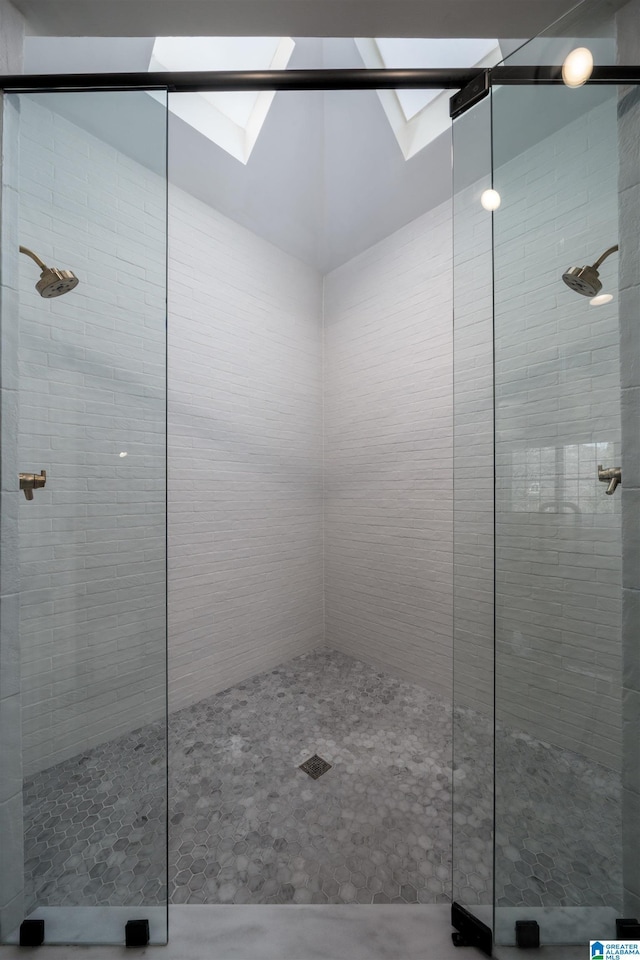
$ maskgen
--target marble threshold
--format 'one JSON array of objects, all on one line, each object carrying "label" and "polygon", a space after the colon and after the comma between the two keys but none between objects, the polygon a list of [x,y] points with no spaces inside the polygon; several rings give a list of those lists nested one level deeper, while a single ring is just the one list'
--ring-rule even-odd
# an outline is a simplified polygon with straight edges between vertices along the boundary
[{"label": "marble threshold", "polygon": [[[95,939],[109,940],[135,912],[130,908],[98,907],[39,908],[32,916],[46,918],[48,938],[68,941],[48,944],[40,955],[44,960],[113,960],[138,956],[150,960],[478,960],[484,955],[474,948],[455,948],[451,940],[450,909],[448,905],[232,905],[173,905],[169,907],[169,943],[131,950],[118,943],[90,946],[68,942],[90,928]],[[585,947],[541,947],[536,953],[537,960],[575,960],[585,957]],[[163,937],[164,909],[156,907],[136,910],[151,917],[152,936]],[[19,960],[33,955],[33,949],[7,944],[0,947],[0,960]],[[511,960],[522,956],[522,951],[511,947],[495,947],[495,960]]]}]

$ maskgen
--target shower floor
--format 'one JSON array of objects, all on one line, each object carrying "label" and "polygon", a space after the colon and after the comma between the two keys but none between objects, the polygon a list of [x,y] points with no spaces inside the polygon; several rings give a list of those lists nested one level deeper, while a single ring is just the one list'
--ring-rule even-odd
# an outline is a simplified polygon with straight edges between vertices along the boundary
[{"label": "shower floor", "polygon": [[[451,713],[440,700],[419,687],[399,681],[347,656],[324,650],[305,655],[174,715],[170,736],[174,746],[170,788],[171,832],[170,845],[171,899],[179,903],[333,903],[448,902],[450,889],[450,783]],[[298,767],[316,753],[331,764],[331,769],[315,781]]]},{"label": "shower floor", "polygon": [[164,799],[166,777],[164,724],[153,724],[113,740],[56,765],[25,781],[23,788],[23,802],[25,837],[25,914],[39,906],[78,906],[144,904],[157,905],[167,901],[164,866],[166,859],[166,809]]},{"label": "shower floor", "polygon": [[[295,660],[169,716],[169,897],[176,903],[447,903],[451,887],[451,710],[442,699],[336,652],[322,650]],[[146,727],[51,768],[25,783],[25,858],[28,906],[163,903],[164,896],[163,729],[158,725]],[[577,903],[615,905],[619,889],[619,776],[573,755],[517,735],[498,733],[501,768],[496,879],[498,902],[504,905],[559,906]],[[467,904],[492,902],[491,851],[492,797],[486,789],[473,787],[469,776],[455,806],[460,833],[456,890]],[[484,752],[492,763],[492,732],[488,721],[469,711],[456,716],[456,735],[469,742],[474,765]],[[298,767],[315,753],[333,765],[316,781]],[[455,774],[464,779],[464,762]]]},{"label": "shower floor", "polygon": [[[294,660],[170,716],[169,856],[170,898],[175,903],[449,903],[451,867],[450,708],[422,688],[395,679],[341,654],[324,650]],[[26,879],[29,906],[162,903],[163,895],[162,728],[146,727],[44,771],[25,783]],[[316,752],[333,766],[316,781],[298,767]]]},{"label": "shower floor", "polygon": [[[456,853],[454,875],[454,898],[468,906],[492,903],[494,890],[497,907],[610,907],[622,914],[621,775],[570,751],[561,749],[499,724],[494,734],[493,724],[473,710],[457,710],[455,718],[455,819]],[[495,871],[494,886],[485,867],[478,877],[478,865],[491,864],[493,853],[494,792],[493,781],[494,745],[495,749]]]}]

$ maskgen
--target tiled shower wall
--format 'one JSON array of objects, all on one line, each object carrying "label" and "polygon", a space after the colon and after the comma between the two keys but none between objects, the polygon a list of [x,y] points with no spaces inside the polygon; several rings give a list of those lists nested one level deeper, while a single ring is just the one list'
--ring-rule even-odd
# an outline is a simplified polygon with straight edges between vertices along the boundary
[{"label": "tiled shower wall", "polygon": [[[29,469],[48,468],[48,487],[21,508],[23,719],[25,772],[34,772],[162,714],[164,701],[164,400],[164,181],[149,171],[40,105],[22,98],[21,241],[52,262],[73,267],[84,281],[73,294],[47,303],[32,288],[38,269],[23,257],[21,276],[21,462]],[[190,703],[318,645],[322,641],[321,462],[321,276],[178,190],[171,194],[171,391],[169,399],[171,450],[171,704]]]},{"label": "tiled shower wall", "polygon": [[[190,703],[322,642],[322,279],[319,274],[178,190],[171,191],[170,415],[171,705]],[[447,204],[423,216],[324,278],[324,437],[326,640],[330,645],[449,695],[451,666],[451,391],[450,212]],[[25,597],[26,734],[35,752],[26,753],[31,770],[82,749],[95,735],[79,707],[67,738],[51,737],[64,688],[52,689],[50,655],[61,656],[75,670],[77,646],[87,630],[71,616],[53,624],[51,617],[65,614],[64,596],[51,597],[52,582],[32,581]],[[98,605],[93,636],[108,674],[94,677],[102,711],[96,735],[103,739],[141,722],[135,696],[127,701],[119,660],[122,651],[99,632],[111,629],[107,604]],[[26,350],[43,348],[28,339],[44,337],[55,355],[60,337],[73,344],[86,304],[68,296],[45,317],[39,299],[25,312]],[[523,671],[545,677],[548,640],[530,631],[529,599],[515,588],[505,595],[515,631],[526,625],[526,642],[506,640],[515,682]],[[79,266],[88,242],[47,235],[53,224],[39,224],[35,205],[33,223],[24,223],[24,240]],[[559,726],[554,711],[526,712],[520,698],[505,698],[504,718],[541,738],[556,741]],[[535,586],[541,597],[570,583],[602,583],[598,568],[573,559]],[[106,148],[102,162],[119,165],[134,203],[151,181],[142,169]],[[27,513],[34,535],[73,535],[75,519],[69,500],[45,528]],[[616,670],[603,637],[618,629],[614,601],[594,634],[601,670]],[[78,133],[58,123],[59,170],[70,169]],[[139,592],[116,599],[127,604],[159,596],[153,566],[147,582],[122,584]],[[560,132],[556,146],[583,155],[582,120]],[[94,590],[83,566],[73,583],[59,582],[88,605]],[[577,709],[585,695],[567,651],[565,686]],[[563,743],[580,752],[591,750],[585,727],[563,730]],[[486,596],[492,571],[478,567],[475,585],[471,560],[468,595]],[[528,537],[538,511],[512,516],[510,536]],[[471,659],[460,667],[467,690],[483,686]],[[111,422],[114,409],[90,410],[97,433]],[[98,325],[110,317],[109,300],[94,302],[89,305]],[[505,368],[521,369],[517,347],[506,338]],[[126,532],[140,507],[132,501],[116,529]],[[129,621],[131,644],[156,627]],[[41,416],[27,396],[21,429],[29,436],[29,414]],[[28,262],[24,262],[24,296],[35,297]],[[146,282],[125,268],[127,289],[138,289]],[[74,404],[73,391],[64,386],[48,392]],[[532,372],[549,359],[532,351],[528,359]],[[149,538],[150,564],[159,528],[135,535]],[[608,336],[606,361],[613,370],[615,335]],[[568,251],[554,251],[552,269],[562,269]],[[28,571],[42,578],[56,557],[39,559],[46,567]],[[81,549],[88,552],[104,539],[99,533]],[[78,502],[92,516],[89,490]],[[104,145],[91,141],[91,158],[99,157]],[[74,672],[56,677],[63,684],[77,682]],[[615,531],[615,513],[599,526]],[[535,215],[550,218],[552,200]],[[586,172],[600,184],[597,162]],[[144,252],[135,250],[131,261],[144,263]],[[51,422],[68,423],[64,414],[51,416]],[[536,306],[529,304],[531,323],[536,323]],[[522,557],[507,558],[515,571]],[[69,552],[77,557],[77,543],[69,541]],[[34,645],[40,626],[44,646]],[[606,324],[606,312],[590,323]],[[156,507],[146,504],[147,520]],[[472,705],[483,703],[482,689]]]},{"label": "tiled shower wall", "polygon": [[[22,727],[25,776],[163,715],[165,702],[165,518],[164,493],[165,429],[165,181],[45,106],[47,100],[20,97],[19,241],[56,266],[73,269],[82,280],[76,290],[58,299],[44,300],[33,287],[40,271],[31,260],[20,256],[19,445],[21,471],[48,470],[47,485],[28,503],[21,494],[19,536],[21,584],[20,641],[22,667]],[[98,110],[110,95],[98,94],[93,106]]]},{"label": "tiled shower wall", "polygon": [[325,482],[326,641],[329,645],[450,697],[452,654],[452,375],[451,216],[448,202],[425,214],[325,277]]},{"label": "tiled shower wall", "polygon": [[[496,157],[495,185],[504,200],[495,217],[496,560],[496,716],[499,723],[617,768],[620,760],[620,498],[607,497],[597,479],[597,462],[614,465],[620,456],[619,340],[616,303],[596,309],[564,287],[560,276],[568,266],[594,259],[617,238],[617,188],[615,162],[615,110],[603,103],[513,159]],[[466,204],[458,202],[458,237],[468,237],[468,250],[457,249],[459,272],[470,280],[469,293],[456,288],[456,469],[458,474],[456,504],[456,698],[458,705],[487,709],[493,703],[493,498],[491,442],[493,380],[489,377],[492,317],[490,296],[473,294],[491,274],[491,265],[474,253],[475,238],[481,236],[479,188],[468,188]],[[517,103],[507,104],[498,90],[494,104],[494,130],[507,121]],[[616,292],[616,263],[601,271],[608,290]],[[478,640],[474,650],[474,610]]]},{"label": "tiled shower wall", "polygon": [[174,187],[170,190],[169,351],[169,476],[170,480],[169,555],[170,707],[175,708],[194,702],[319,646],[323,639],[322,493],[322,276],[315,270]]},{"label": "tiled shower wall", "polygon": [[[618,301],[597,308],[564,286],[560,276],[570,265],[592,262],[618,239],[615,101],[611,97],[497,169],[493,180],[504,200],[494,219],[496,494],[496,720],[615,768],[620,763],[621,579],[620,495],[609,497],[596,477],[599,462],[611,467],[620,463],[620,405]],[[517,88],[503,88],[494,99],[494,128],[499,136],[519,104]],[[574,116],[571,89],[537,91],[540,112],[551,106],[551,97],[564,98],[564,116]],[[617,294],[616,264],[614,259],[600,269],[606,291]],[[588,104],[599,92],[583,91]]]},{"label": "tiled shower wall", "polygon": [[[453,207],[454,223],[454,296],[455,310],[453,336],[454,395],[453,414],[454,494],[453,512],[454,568],[453,576],[454,602],[453,632],[454,696],[456,707],[471,708],[490,718],[493,714],[494,640],[494,552],[493,368],[492,259],[492,226],[490,218],[479,202],[481,191],[490,185],[489,104],[485,102],[477,107],[484,124],[485,143],[468,124],[478,123],[477,115],[469,114],[459,119],[454,130],[454,151],[465,150],[471,134],[476,144],[474,179],[484,173],[485,179],[470,186],[456,180],[456,194]],[[469,725],[465,722],[455,746],[459,747]]]},{"label": "tiled shower wall", "polygon": [[[607,102],[502,165],[496,176],[505,200],[496,217],[496,371],[498,503],[498,704],[501,723],[616,767],[620,756],[620,499],[606,497],[596,477],[597,463],[618,463],[620,451],[619,343],[615,303],[597,310],[561,285],[560,274],[569,264],[594,258],[617,238],[617,186],[614,163],[615,113]],[[326,634],[329,644],[449,694],[451,663],[451,388],[450,215],[448,205],[418,220],[327,276],[325,283],[325,466]],[[459,705],[489,711],[493,701],[492,633],[493,542],[491,299],[477,294],[485,262],[482,244],[484,218],[476,186],[457,202],[458,215],[468,222],[469,250],[458,248],[457,321],[456,469],[462,498],[457,503],[456,697]],[[608,288],[615,293],[615,264],[602,272]],[[583,192],[570,188],[577,175]]]},{"label": "tiled shower wall", "polygon": [[[2,441],[2,455],[0,461],[0,606],[0,839],[4,869],[0,870],[0,938],[13,930],[23,917],[23,871],[21,711],[19,625],[19,573],[16,561],[19,498],[15,478],[19,469],[17,412],[18,406],[18,332],[17,315],[18,289],[17,208],[18,204],[17,133],[17,117],[13,106],[6,102],[0,107],[1,141],[0,181],[2,188],[0,203],[1,224],[0,243],[0,329],[1,335],[0,430]],[[0,0],[0,72],[17,75],[22,69],[23,18],[10,3]]]}]

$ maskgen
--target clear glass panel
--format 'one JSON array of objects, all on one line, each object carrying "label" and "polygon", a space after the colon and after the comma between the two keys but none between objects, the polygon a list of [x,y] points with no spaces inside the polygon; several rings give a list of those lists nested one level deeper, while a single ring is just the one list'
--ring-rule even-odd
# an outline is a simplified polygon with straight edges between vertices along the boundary
[{"label": "clear glass panel", "polygon": [[[484,499],[480,486],[477,509],[467,511],[470,491],[467,463],[475,445],[479,453],[474,472],[481,484],[487,451],[482,449],[482,407],[466,409],[473,386],[465,319],[472,315],[471,290],[478,290],[477,354],[494,373],[495,459],[495,641],[495,770],[494,935],[498,957],[512,956],[516,920],[537,920],[543,944],[584,944],[589,939],[615,939],[617,917],[637,917],[640,905],[638,753],[638,625],[637,502],[639,417],[637,411],[640,300],[637,286],[640,130],[637,91],[634,87],[545,85],[534,82],[538,66],[559,66],[575,47],[589,47],[597,66],[640,63],[639,5],[586,3],[505,61],[505,66],[530,66],[531,82],[493,86],[491,114],[492,178],[501,202],[493,216],[493,242],[459,173],[473,156],[477,195],[492,179],[483,163],[489,107],[486,101],[454,122],[454,410],[455,444],[454,499],[454,900],[488,923],[482,901],[465,882],[463,864],[471,805],[465,803],[469,769],[474,771],[473,789],[483,796],[475,759],[480,737],[466,741],[461,708],[486,689],[479,658],[492,650],[480,613],[492,609],[492,583],[481,584],[482,560],[469,578],[469,543],[489,567],[491,561],[480,548]],[[609,250],[598,271],[604,297],[594,303],[562,282],[567,269],[593,264]],[[494,331],[491,344],[481,326],[481,304],[490,285],[490,249],[493,254]],[[609,493],[597,477],[600,463],[606,470],[621,467],[624,485]],[[469,664],[474,664],[478,677],[464,690]],[[481,618],[476,626],[466,607]]]},{"label": "clear glass panel", "polygon": [[[624,348],[626,301],[623,258],[613,251],[598,269],[602,288],[583,296],[562,282],[566,270],[592,264],[618,242],[630,265],[637,261],[639,204],[624,188],[638,183],[636,94],[607,85],[528,84],[504,85],[493,91],[493,176],[503,202],[494,217],[495,375],[496,665],[495,937],[498,944],[514,943],[516,920],[538,920],[542,943],[583,944],[590,939],[616,939],[615,918],[637,913],[636,869],[623,862],[623,843],[629,863],[638,852],[637,745],[631,749],[628,723],[623,734],[623,701],[630,720],[638,700],[636,656],[622,630],[623,577],[632,587],[635,558],[624,548],[623,512],[634,501],[632,451],[638,424],[621,434],[625,381],[637,368],[637,333]],[[559,65],[574,47],[590,47],[597,65],[640,61],[638,43],[628,59],[616,45],[616,30],[629,41],[624,9],[614,19],[609,5],[589,2],[507,60],[506,65]],[[626,486],[610,494],[598,478],[598,468],[622,468]],[[590,302],[595,293],[611,295],[606,302]]]},{"label": "clear glass panel", "polygon": [[536,919],[544,907],[574,908],[571,927],[568,909],[545,911],[541,925],[544,942],[578,942],[615,933],[610,921],[621,913],[620,784],[620,629],[621,579],[620,496],[608,496],[598,477],[598,465],[620,465],[620,395],[617,263],[608,259],[600,271],[605,290],[616,299],[597,307],[562,283],[567,268],[592,262],[618,239],[616,112],[616,88],[527,87],[525,94],[534,117],[565,116],[561,126],[538,142],[520,143],[514,157],[507,152],[522,113],[522,88],[504,86],[494,94],[494,183],[503,200],[495,219],[496,576],[496,937],[513,937],[514,919]]},{"label": "clear glass panel", "polygon": [[[13,736],[22,782],[21,802],[16,798],[13,826],[23,837],[23,870],[12,919],[45,918],[45,942],[124,942],[126,920],[148,918],[152,943],[167,941],[166,717],[166,105],[140,91],[19,95],[6,97],[3,229],[3,335],[13,323],[9,352],[2,357],[3,392],[12,393],[13,429],[3,433],[3,453],[12,457],[12,476],[2,482],[17,507],[17,540],[2,540],[19,572],[19,678]],[[17,473],[46,474],[29,497],[17,492]],[[2,931],[4,941],[15,937],[8,912]]]},{"label": "clear glass panel", "polygon": [[454,485],[453,725],[453,900],[468,909],[487,926],[492,926],[493,880],[493,749],[494,649],[493,589],[493,365],[492,214],[482,206],[491,187],[491,101],[489,97],[453,122],[453,235]]},{"label": "clear glass panel", "polygon": [[[620,9],[629,11],[633,18],[635,2],[627,3],[623,0],[584,0],[554,22],[537,36],[525,42],[502,61],[505,66],[561,66],[568,54],[577,47],[587,47],[592,53],[597,66],[614,65],[625,61],[619,59],[617,39],[619,18],[614,12]],[[626,63],[636,62],[632,59]]]},{"label": "clear glass panel", "polygon": [[[246,163],[184,121],[179,94],[170,94],[170,355],[172,446],[172,531],[176,560],[171,596],[172,673],[170,726],[171,861],[176,903],[359,904],[371,923],[384,923],[385,910],[421,910],[420,905],[450,902],[451,598],[451,482],[441,482],[451,463],[451,297],[450,136],[448,132],[406,162],[384,108],[394,91],[277,92]],[[298,767],[316,753],[332,766],[315,781]],[[301,68],[312,62],[323,40],[296,44]],[[340,56],[352,41],[339,39],[324,48]]]}]

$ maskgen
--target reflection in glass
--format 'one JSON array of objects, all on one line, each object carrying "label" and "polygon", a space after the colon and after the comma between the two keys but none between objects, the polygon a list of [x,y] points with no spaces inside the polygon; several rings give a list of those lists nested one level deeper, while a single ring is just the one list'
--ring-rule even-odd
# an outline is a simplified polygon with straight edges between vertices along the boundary
[{"label": "reflection in glass", "polygon": [[602,495],[603,490],[598,480],[598,464],[619,460],[619,443],[588,443],[518,449],[511,451],[511,508],[512,512],[543,513],[572,512],[576,514],[615,513],[618,509],[616,502]]}]

